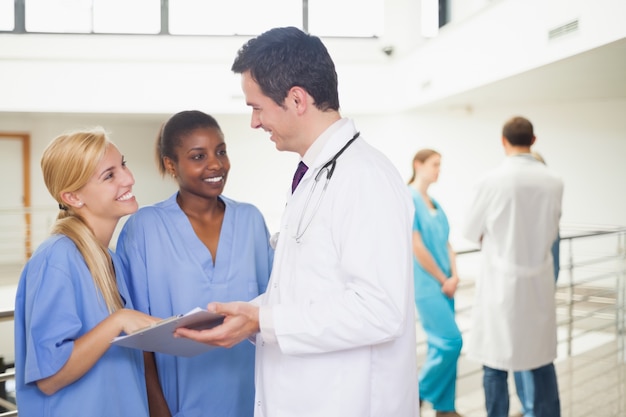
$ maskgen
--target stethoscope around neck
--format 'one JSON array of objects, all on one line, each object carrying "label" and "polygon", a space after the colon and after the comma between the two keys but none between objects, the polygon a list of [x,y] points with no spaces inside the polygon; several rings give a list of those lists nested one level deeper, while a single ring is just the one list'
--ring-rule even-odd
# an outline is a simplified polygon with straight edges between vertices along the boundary
[{"label": "stethoscope around neck", "polygon": [[[319,208],[329,182],[333,175],[339,157],[359,136],[361,132],[356,132],[352,138],[328,161],[324,164],[316,174],[314,178],[314,184],[310,189],[302,211],[300,217],[294,238],[299,244],[302,237],[310,225]],[[326,178],[323,188],[311,214],[307,221],[305,222],[306,215],[310,204],[311,199],[314,193],[318,183],[322,177],[325,172],[326,174]]]}]

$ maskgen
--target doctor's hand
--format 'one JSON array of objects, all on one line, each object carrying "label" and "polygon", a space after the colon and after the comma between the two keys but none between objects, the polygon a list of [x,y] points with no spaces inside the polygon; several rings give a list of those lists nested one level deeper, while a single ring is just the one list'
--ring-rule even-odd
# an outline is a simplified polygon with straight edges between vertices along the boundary
[{"label": "doctor's hand", "polygon": [[226,316],[222,324],[207,330],[194,330],[186,328],[175,329],[174,336],[188,338],[198,342],[221,347],[231,347],[254,334],[259,332],[259,308],[251,303],[243,302],[231,302],[229,303],[211,303],[207,306],[207,310],[214,313],[220,314]]}]

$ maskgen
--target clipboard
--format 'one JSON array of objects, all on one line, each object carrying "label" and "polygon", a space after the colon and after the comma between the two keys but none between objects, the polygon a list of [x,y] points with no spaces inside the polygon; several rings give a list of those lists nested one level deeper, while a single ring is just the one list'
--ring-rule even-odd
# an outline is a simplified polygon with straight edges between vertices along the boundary
[{"label": "clipboard", "polygon": [[224,317],[201,308],[198,307],[185,314],[173,316],[158,322],[148,327],[140,329],[128,335],[119,336],[110,341],[114,345],[138,349],[145,351],[163,353],[177,356],[190,357],[206,352],[217,347],[184,338],[176,338],[172,335],[176,329],[182,327],[198,330],[208,329],[217,326],[223,322]]}]

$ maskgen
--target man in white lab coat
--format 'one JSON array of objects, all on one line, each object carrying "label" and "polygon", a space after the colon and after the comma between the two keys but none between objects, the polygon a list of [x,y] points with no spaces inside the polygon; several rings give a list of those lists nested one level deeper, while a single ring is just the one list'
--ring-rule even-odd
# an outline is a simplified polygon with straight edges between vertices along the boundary
[{"label": "man in white lab coat", "polygon": [[257,355],[255,417],[414,417],[419,415],[411,231],[414,208],[408,190],[397,170],[384,155],[364,141],[352,121],[340,116],[336,74],[333,62],[320,39],[292,27],[273,29],[251,40],[240,49],[232,69],[242,75],[242,87],[247,103],[252,109],[251,125],[269,133],[278,150],[299,153],[302,162],[288,194],[275,249],[274,263],[267,292],[250,303],[210,304],[208,309],[226,315],[225,324],[211,330],[199,331],[179,328],[178,335],[227,348],[248,337],[255,338]]},{"label": "man in white lab coat", "polygon": [[514,117],[503,126],[502,143],[506,156],[502,164],[479,181],[474,191],[465,225],[464,237],[481,245],[482,258],[481,273],[477,280],[473,316],[473,326],[468,342],[468,357],[483,363],[485,399],[488,417],[507,417],[509,412],[508,371],[532,370],[535,387],[534,413],[536,417],[560,417],[560,405],[556,375],[553,362],[556,357],[556,313],[554,297],[555,287],[551,247],[557,235],[561,210],[563,181],[532,156],[531,151],[535,138],[532,123],[523,117]]}]

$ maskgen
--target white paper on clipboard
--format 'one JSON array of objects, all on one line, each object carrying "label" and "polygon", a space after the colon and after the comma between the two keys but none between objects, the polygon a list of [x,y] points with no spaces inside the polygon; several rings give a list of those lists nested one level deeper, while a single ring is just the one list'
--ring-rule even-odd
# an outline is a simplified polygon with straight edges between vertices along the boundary
[{"label": "white paper on clipboard", "polygon": [[171,317],[158,322],[150,326],[136,331],[131,334],[117,337],[113,339],[111,343],[115,345],[139,349],[145,351],[162,353],[179,356],[191,357],[215,348],[216,347],[184,338],[176,338],[172,335],[176,329],[182,327],[199,330],[212,328],[222,323],[224,317],[200,308],[196,308],[187,313]]}]

